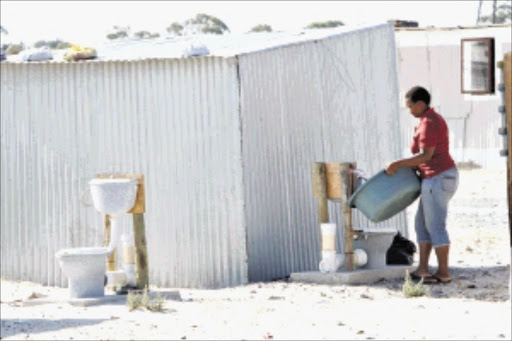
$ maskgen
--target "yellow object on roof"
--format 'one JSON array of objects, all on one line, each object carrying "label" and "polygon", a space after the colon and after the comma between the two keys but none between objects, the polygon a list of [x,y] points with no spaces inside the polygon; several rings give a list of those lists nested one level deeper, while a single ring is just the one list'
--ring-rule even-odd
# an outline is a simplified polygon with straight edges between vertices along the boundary
[{"label": "yellow object on roof", "polygon": [[95,49],[90,47],[83,47],[80,45],[71,45],[71,47],[67,49],[63,57],[64,60],[69,61],[75,61],[82,60],[93,59],[97,57],[97,54]]}]

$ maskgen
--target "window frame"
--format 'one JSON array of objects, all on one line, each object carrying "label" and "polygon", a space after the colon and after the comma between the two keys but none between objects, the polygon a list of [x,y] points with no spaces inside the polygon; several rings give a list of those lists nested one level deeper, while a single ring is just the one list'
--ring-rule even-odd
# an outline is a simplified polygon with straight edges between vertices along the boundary
[{"label": "window frame", "polygon": [[[477,38],[465,38],[461,39],[461,93],[463,94],[482,95],[495,94],[495,70],[494,66],[495,62],[494,43],[494,38],[490,37],[479,37]],[[466,90],[464,86],[464,46],[464,42],[470,42],[472,41],[484,41],[488,42],[488,64],[487,69],[489,77],[488,78],[487,88],[484,90]]]}]

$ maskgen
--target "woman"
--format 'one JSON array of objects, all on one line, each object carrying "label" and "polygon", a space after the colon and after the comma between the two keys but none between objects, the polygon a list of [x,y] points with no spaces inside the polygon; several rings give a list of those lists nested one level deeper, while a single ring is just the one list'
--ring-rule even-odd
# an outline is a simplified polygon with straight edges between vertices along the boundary
[{"label": "woman", "polygon": [[[400,167],[413,167],[419,170],[422,179],[421,186],[421,194],[415,219],[415,227],[419,249],[419,267],[410,275],[415,279],[423,278],[424,282],[429,284],[444,283],[449,283],[451,278],[448,266],[448,260],[450,241],[446,227],[447,210],[449,200],[453,197],[458,185],[458,171],[452,158],[449,153],[448,127],[443,117],[430,108],[430,93],[425,89],[416,85],[406,93],[406,103],[412,115],[419,119],[411,146],[412,157],[393,161],[387,165],[386,170],[387,174],[394,174]],[[428,269],[429,257],[433,246],[439,263],[437,273],[430,274]]]}]

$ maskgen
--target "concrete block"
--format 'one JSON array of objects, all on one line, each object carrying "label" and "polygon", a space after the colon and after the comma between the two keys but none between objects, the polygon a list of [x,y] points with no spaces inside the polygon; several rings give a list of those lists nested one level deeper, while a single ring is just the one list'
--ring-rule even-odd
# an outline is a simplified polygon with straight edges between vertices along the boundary
[{"label": "concrete block", "polygon": [[399,265],[401,266],[390,266],[380,269],[360,269],[349,272],[345,271],[330,273],[322,273],[318,271],[310,272],[293,273],[289,276],[291,281],[309,283],[334,285],[347,284],[371,284],[383,279],[405,278],[406,270],[413,271],[417,266]]},{"label": "concrete block", "polygon": [[[115,304],[126,305],[127,295],[119,295],[112,293],[100,297],[84,298],[72,298],[50,297],[46,297],[24,300],[22,303],[23,306],[32,306],[45,304],[66,303],[71,304],[69,305],[84,307],[89,306],[111,304]],[[155,298],[158,294],[166,300],[170,300],[181,301],[181,296],[179,291],[167,290],[149,290],[148,294],[150,298]]]}]

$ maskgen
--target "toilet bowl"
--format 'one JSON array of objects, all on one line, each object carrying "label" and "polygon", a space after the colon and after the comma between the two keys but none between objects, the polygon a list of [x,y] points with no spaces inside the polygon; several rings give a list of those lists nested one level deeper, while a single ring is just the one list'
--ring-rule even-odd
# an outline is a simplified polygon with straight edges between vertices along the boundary
[{"label": "toilet bowl", "polygon": [[397,229],[389,227],[362,227],[364,228],[353,229],[359,232],[359,237],[354,242],[354,247],[362,249],[366,252],[368,257],[366,265],[362,268],[369,269],[382,269],[386,267],[386,254],[393,241],[394,237],[397,233]]},{"label": "toilet bowl", "polygon": [[58,260],[63,273],[68,277],[68,284],[70,298],[78,298],[99,297],[104,296],[104,284],[106,268],[106,257],[108,253],[108,249],[103,247],[84,247],[80,248],[60,249],[55,255]]}]

